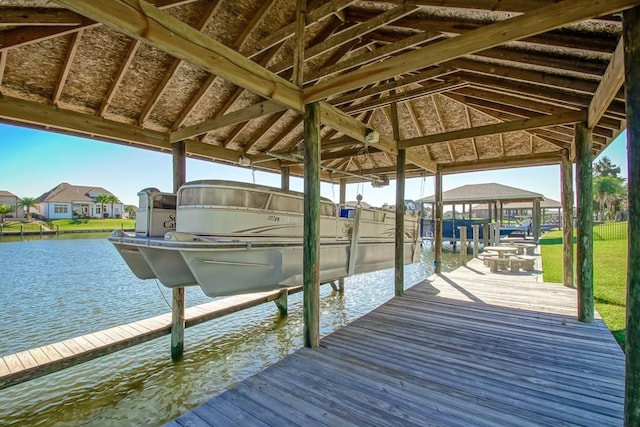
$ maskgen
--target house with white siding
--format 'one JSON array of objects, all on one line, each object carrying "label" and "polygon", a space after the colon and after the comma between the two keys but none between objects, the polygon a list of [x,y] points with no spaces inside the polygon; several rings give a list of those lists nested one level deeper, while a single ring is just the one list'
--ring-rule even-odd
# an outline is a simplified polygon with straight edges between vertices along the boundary
[{"label": "house with white siding", "polygon": [[11,207],[12,209],[11,213],[5,215],[5,218],[22,218],[24,215],[24,209],[21,207],[19,205],[20,198],[8,191],[0,190],[0,205],[6,205]]},{"label": "house with white siding", "polygon": [[112,195],[112,193],[102,187],[86,186],[78,186],[67,183],[62,183],[38,197],[39,205],[39,213],[49,219],[62,219],[78,217],[93,218],[121,218],[124,207],[123,203],[119,200],[114,203],[109,203],[103,204],[96,202],[96,198],[100,195]]}]

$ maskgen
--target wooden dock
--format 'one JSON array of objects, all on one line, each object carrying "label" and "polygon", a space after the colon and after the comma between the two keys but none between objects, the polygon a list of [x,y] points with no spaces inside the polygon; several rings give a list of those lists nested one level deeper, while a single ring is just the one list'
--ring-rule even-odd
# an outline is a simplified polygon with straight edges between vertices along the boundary
[{"label": "wooden dock", "polygon": [[[92,333],[9,355],[0,358],[0,389],[73,366],[171,333],[171,312],[162,315]],[[286,310],[286,296],[301,291],[303,287],[299,286],[286,289],[228,297],[185,309],[185,328],[270,301],[275,302]]]},{"label": "wooden dock", "polygon": [[322,339],[320,347],[315,349],[304,348],[168,424],[174,426],[238,425],[277,426],[289,425],[464,426],[623,426],[624,354],[600,319],[591,325],[576,321],[576,292],[557,284],[544,284],[536,273],[492,273],[476,259],[466,266],[410,288],[403,297],[393,299],[372,312]]}]

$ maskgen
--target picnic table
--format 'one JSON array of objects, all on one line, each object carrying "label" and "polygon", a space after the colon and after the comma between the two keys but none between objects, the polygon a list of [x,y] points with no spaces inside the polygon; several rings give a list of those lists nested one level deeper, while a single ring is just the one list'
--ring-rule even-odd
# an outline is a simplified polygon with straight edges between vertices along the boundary
[{"label": "picnic table", "polygon": [[530,271],[533,269],[533,257],[522,257],[518,256],[519,248],[515,246],[485,246],[483,251],[488,251],[490,252],[483,257],[485,264],[489,265],[491,272],[498,272],[500,268],[508,269],[512,272],[518,272],[520,268]]}]

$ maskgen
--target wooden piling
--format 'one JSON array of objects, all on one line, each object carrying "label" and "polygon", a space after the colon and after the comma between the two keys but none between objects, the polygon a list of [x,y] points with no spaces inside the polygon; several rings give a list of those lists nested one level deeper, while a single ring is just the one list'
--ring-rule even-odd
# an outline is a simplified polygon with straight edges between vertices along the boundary
[{"label": "wooden piling", "polygon": [[[171,340],[171,356],[174,361],[182,358],[184,350],[185,309],[185,287],[177,287],[172,289],[172,317]],[[183,140],[172,145],[173,171],[173,191],[177,192],[179,188],[186,180],[186,146]]]},{"label": "wooden piling", "polygon": [[440,167],[438,166],[434,176],[435,182],[435,209],[434,232],[434,270],[436,274],[440,274],[442,265],[442,221],[443,213],[442,190],[442,172]]},{"label": "wooden piling", "polygon": [[459,227],[460,235],[460,259],[461,265],[465,266],[467,261],[466,259],[467,255],[467,227],[465,226],[461,226]]},{"label": "wooden piling", "polygon": [[628,231],[628,262],[627,285],[626,321],[626,343],[625,347],[626,359],[625,426],[640,426],[640,267],[637,261],[640,257],[640,100],[640,6],[623,12],[623,30],[624,46],[626,111],[627,125],[628,185],[628,208],[629,212]]},{"label": "wooden piling", "polygon": [[474,224],[472,225],[473,231],[473,257],[476,258],[478,257],[479,243],[479,229],[480,225],[478,224]]},{"label": "wooden piling", "polygon": [[[399,149],[397,154],[396,179],[395,238],[395,272],[394,276],[395,292],[395,296],[402,296],[404,293],[404,222],[405,210],[404,206],[405,192],[406,154],[406,149]],[[397,103],[391,103],[393,133],[394,139],[399,140],[400,138]]]},{"label": "wooden piling", "polygon": [[288,315],[288,291],[285,287],[285,289],[282,289],[278,298],[273,301],[276,305],[279,312],[280,316],[285,317]]},{"label": "wooden piling", "polygon": [[305,347],[315,348],[319,346],[319,255],[320,169],[320,110],[318,102],[305,105],[304,124],[304,229],[303,264],[303,311],[304,325],[303,330]]},{"label": "wooden piling", "polygon": [[533,200],[533,223],[532,227],[533,229],[534,239],[536,242],[539,240],[541,232],[541,217],[540,200]]},{"label": "wooden piling", "polygon": [[290,188],[290,168],[286,166],[282,166],[284,167],[281,167],[281,189],[284,190],[288,191]]},{"label": "wooden piling", "polygon": [[[346,186],[347,182],[345,178],[341,178],[339,186],[339,206],[344,207],[346,203]],[[345,280],[343,277],[338,279],[338,293],[344,293],[345,284]]]},{"label": "wooden piling", "polygon": [[578,321],[589,323],[594,321],[593,269],[593,231],[592,164],[593,159],[592,150],[592,131],[583,123],[578,123],[575,127],[576,167],[577,211],[577,269],[576,280],[578,295]]},{"label": "wooden piling", "polygon": [[562,185],[561,189],[562,207],[563,252],[563,285],[569,287],[574,287],[573,263],[574,259],[573,254],[573,205],[574,201],[573,190],[573,171],[572,164],[570,160],[570,149],[564,149],[563,152],[561,167],[561,177]]},{"label": "wooden piling", "polygon": [[483,246],[488,246],[490,243],[490,238],[491,228],[490,223],[484,223],[483,226],[483,239],[482,237],[483,242]]}]

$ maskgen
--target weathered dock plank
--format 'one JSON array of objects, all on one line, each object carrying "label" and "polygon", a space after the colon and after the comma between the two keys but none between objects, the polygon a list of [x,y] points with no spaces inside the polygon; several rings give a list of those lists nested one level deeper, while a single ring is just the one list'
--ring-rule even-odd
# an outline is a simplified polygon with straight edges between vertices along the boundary
[{"label": "weathered dock plank", "polygon": [[255,425],[254,418],[273,426],[280,420],[299,425],[367,425],[512,426],[550,426],[563,425],[600,426],[622,426],[624,397],[624,354],[600,318],[592,324],[578,323],[575,290],[560,285],[542,283],[536,274],[490,274],[487,268],[474,260],[467,266],[420,283],[361,318],[322,339],[319,348],[304,348],[208,401],[206,407],[225,411],[230,424]]},{"label": "weathered dock plank", "polygon": [[[0,357],[0,389],[85,362],[104,355],[169,334],[171,326],[171,313],[162,315],[94,332],[36,348]],[[187,327],[268,302],[275,301],[284,290],[290,294],[300,292],[303,287],[293,287],[288,289],[242,295],[224,298],[186,309],[185,314],[185,322]],[[201,417],[196,416],[190,422],[196,420],[205,423]],[[212,415],[205,411],[202,415],[207,417]]]}]

